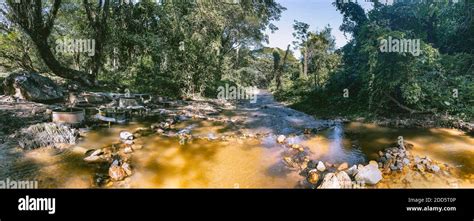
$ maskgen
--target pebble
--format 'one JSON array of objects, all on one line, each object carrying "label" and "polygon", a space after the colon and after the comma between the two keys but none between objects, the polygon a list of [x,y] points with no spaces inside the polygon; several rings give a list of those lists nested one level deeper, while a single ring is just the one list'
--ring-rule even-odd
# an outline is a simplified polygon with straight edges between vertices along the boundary
[{"label": "pebble", "polygon": [[322,172],[324,172],[326,169],[326,167],[322,161],[319,161],[316,168],[318,168],[316,169]]}]

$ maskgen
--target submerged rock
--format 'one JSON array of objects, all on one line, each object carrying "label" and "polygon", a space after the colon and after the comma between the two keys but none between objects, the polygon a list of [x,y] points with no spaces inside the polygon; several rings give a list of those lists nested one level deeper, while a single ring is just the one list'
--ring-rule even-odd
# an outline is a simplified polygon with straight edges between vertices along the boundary
[{"label": "submerged rock", "polygon": [[318,170],[313,169],[308,172],[308,179],[307,179],[309,183],[314,184],[314,185],[318,183],[320,176],[318,172]]}]

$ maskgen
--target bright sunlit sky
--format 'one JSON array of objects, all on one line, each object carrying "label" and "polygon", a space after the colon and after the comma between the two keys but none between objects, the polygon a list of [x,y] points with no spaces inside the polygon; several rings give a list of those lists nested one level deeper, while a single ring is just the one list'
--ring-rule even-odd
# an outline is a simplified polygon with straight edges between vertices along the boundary
[{"label": "bright sunlit sky", "polygon": [[[350,38],[350,36],[345,37],[343,33],[339,29],[339,28],[343,21],[343,17],[332,4],[335,0],[276,0],[288,10],[283,11],[280,20],[273,22],[279,29],[272,34],[270,30],[266,32],[269,36],[269,44],[265,46],[274,47],[278,47],[282,49],[286,49],[286,46],[295,40],[292,35],[294,20],[304,22],[310,25],[310,31],[320,30],[328,24],[332,27],[332,34],[336,40],[336,48],[340,48],[346,44]],[[357,1],[367,10],[371,7],[371,3],[361,0]],[[296,57],[300,56],[299,52],[295,51]]]}]

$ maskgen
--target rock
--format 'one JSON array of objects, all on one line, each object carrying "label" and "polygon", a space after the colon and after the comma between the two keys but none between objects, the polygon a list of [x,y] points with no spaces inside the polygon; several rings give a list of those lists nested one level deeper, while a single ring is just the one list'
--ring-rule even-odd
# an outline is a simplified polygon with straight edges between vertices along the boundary
[{"label": "rock", "polygon": [[334,165],[328,162],[325,162],[324,164],[326,168],[329,168],[334,166]]},{"label": "rock", "polygon": [[353,176],[355,176],[357,174],[358,170],[356,165],[353,165],[353,166],[349,168],[349,169],[345,171],[348,175]]},{"label": "rock", "polygon": [[434,166],[431,166],[431,171],[435,172],[436,173],[440,171],[440,167],[436,165],[432,165]]},{"label": "rock", "polygon": [[374,185],[378,183],[382,178],[382,174],[377,165],[371,164],[369,163],[368,165],[361,167],[355,177],[356,180],[360,182],[364,182],[366,184]]},{"label": "rock", "polygon": [[9,74],[3,82],[4,91],[6,95],[11,95],[14,97],[31,101],[43,103],[49,103],[56,102],[60,101],[64,99],[64,95],[63,91],[55,82],[48,78],[33,72],[22,71],[18,71]]},{"label": "rock", "polygon": [[133,150],[139,150],[143,149],[144,146],[142,145],[136,144],[132,144],[131,147]]},{"label": "rock", "polygon": [[132,140],[134,139],[133,134],[127,131],[121,131],[119,137],[120,135],[120,139],[125,140]]},{"label": "rock", "polygon": [[378,153],[380,157],[383,157],[384,155],[385,154],[381,151],[378,152]]},{"label": "rock", "polygon": [[410,164],[410,160],[408,158],[404,158],[402,161],[404,165],[409,165]]},{"label": "rock", "polygon": [[340,188],[351,188],[352,186],[352,181],[348,174],[346,172],[342,171],[338,172],[337,171],[336,176],[337,178],[340,186],[342,187]]},{"label": "rock", "polygon": [[378,163],[376,161],[372,160],[368,162],[370,163],[369,164],[373,165],[378,167]]},{"label": "rock", "polygon": [[422,164],[418,163],[420,164],[416,164],[416,168],[421,172],[424,172],[425,170],[425,168]]},{"label": "rock", "polygon": [[102,149],[92,149],[87,151],[86,150],[86,155],[89,156],[98,156],[102,154],[103,154],[103,153]]},{"label": "rock", "polygon": [[322,172],[323,172],[327,169],[326,168],[323,162],[321,161],[319,161],[316,168],[318,168],[316,169]]},{"label": "rock", "polygon": [[124,149],[124,153],[129,154],[133,152],[133,151],[132,147],[125,147]]},{"label": "rock", "polygon": [[324,189],[337,189],[341,188],[341,186],[337,177],[334,173],[327,173],[324,177],[324,178],[321,185],[317,188]]},{"label": "rock", "polygon": [[347,162],[346,162],[342,163],[342,164],[338,166],[337,170],[340,171],[342,171],[348,169],[348,167],[349,167]]},{"label": "rock", "polygon": [[351,188],[352,186],[352,181],[347,173],[343,171],[340,171],[335,174],[333,173],[328,173],[325,175],[321,185],[317,188],[324,189],[332,189],[347,188]]},{"label": "rock", "polygon": [[308,177],[307,179],[309,183],[314,184],[314,185],[318,183],[320,177],[318,171],[318,170],[313,169],[308,172]]},{"label": "rock", "polygon": [[280,143],[284,143],[284,142],[286,138],[284,135],[279,135],[277,138],[277,142]]},{"label": "rock", "polygon": [[126,172],[127,176],[131,176],[132,175],[132,171],[131,167],[128,163],[124,163],[122,166],[123,170]]},{"label": "rock", "polygon": [[93,162],[98,162],[102,160],[103,159],[99,156],[89,156],[85,158],[84,157],[84,161],[92,163]]},{"label": "rock", "polygon": [[108,173],[112,180],[116,181],[120,181],[127,177],[127,172],[121,166],[112,164],[110,168]]}]

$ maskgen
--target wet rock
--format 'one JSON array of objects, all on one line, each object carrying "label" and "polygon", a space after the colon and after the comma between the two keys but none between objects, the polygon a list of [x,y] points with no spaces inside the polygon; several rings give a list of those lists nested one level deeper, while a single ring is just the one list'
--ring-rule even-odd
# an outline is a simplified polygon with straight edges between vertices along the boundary
[{"label": "wet rock", "polygon": [[109,175],[113,181],[120,181],[127,177],[127,172],[122,167],[117,164],[112,164],[109,169]]},{"label": "wet rock", "polygon": [[85,158],[84,157],[84,161],[92,163],[94,162],[98,162],[102,160],[103,159],[99,156],[89,156]]},{"label": "wet rock", "polygon": [[346,162],[342,163],[342,164],[338,166],[337,170],[340,171],[342,171],[348,169],[348,167],[349,167],[347,162]]},{"label": "wet rock", "polygon": [[104,158],[102,157],[104,153],[105,152],[101,149],[95,149],[97,150],[91,149],[86,152],[86,156],[88,156],[84,158],[84,161],[91,163],[97,162],[104,161]]},{"label": "wet rock", "polygon": [[309,183],[316,185],[318,183],[320,176],[318,170],[313,169],[308,172],[308,179],[307,179]]},{"label": "wet rock", "polygon": [[316,168],[318,168],[316,169],[322,172],[324,172],[326,169],[326,167],[322,161],[319,161]]},{"label": "wet rock", "polygon": [[377,165],[371,164],[369,163],[368,165],[361,167],[355,177],[356,180],[360,182],[364,182],[366,184],[374,185],[378,183],[382,178],[382,174]]},{"label": "wet rock", "polygon": [[281,144],[282,142],[283,144],[286,138],[284,135],[279,135],[277,138],[277,142]]},{"label": "wet rock", "polygon": [[55,102],[63,100],[64,96],[63,90],[55,83],[50,79],[36,73],[24,71],[18,71],[10,74],[6,77],[3,83],[4,91],[6,95],[11,95],[14,97],[31,101],[43,103],[48,103]]},{"label": "wet rock", "polygon": [[425,166],[420,163],[418,164],[416,164],[416,169],[417,167],[418,171],[423,172],[425,172]]},{"label": "wet rock", "polygon": [[435,172],[436,173],[440,171],[440,167],[436,165],[432,165],[434,166],[431,166],[431,171]]},{"label": "wet rock", "polygon": [[378,152],[378,153],[380,157],[383,157],[384,155],[385,154],[381,151]]},{"label": "wet rock", "polygon": [[139,150],[143,149],[144,146],[142,145],[136,144],[132,144],[131,147],[135,152],[135,150]]},{"label": "wet rock", "polygon": [[358,170],[356,165],[353,165],[353,166],[346,170],[345,172],[349,175],[351,176],[355,176],[357,174]]},{"label": "wet rock", "polygon": [[124,153],[127,154],[133,153],[133,151],[132,147],[128,147],[130,146],[124,148]]},{"label": "wet rock", "polygon": [[409,165],[410,164],[410,160],[408,158],[404,158],[402,161],[404,165]]},{"label": "wet rock", "polygon": [[125,140],[133,140],[134,138],[133,134],[127,131],[121,131],[119,137],[120,135],[120,139]]},{"label": "wet rock", "polygon": [[131,166],[127,163],[123,163],[122,166],[121,166],[127,175],[127,176],[131,176],[133,174]]}]

